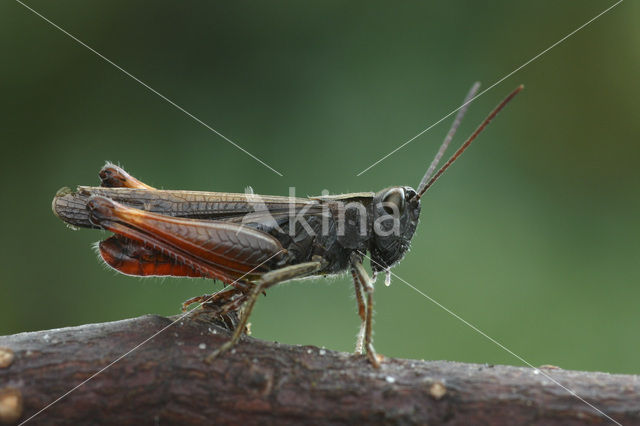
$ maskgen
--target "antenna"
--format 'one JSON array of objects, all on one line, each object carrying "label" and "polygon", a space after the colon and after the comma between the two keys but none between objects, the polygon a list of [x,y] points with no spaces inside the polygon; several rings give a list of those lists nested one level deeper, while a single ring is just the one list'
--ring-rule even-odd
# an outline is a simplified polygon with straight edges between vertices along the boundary
[{"label": "antenna", "polygon": [[505,98],[487,117],[481,124],[465,142],[438,171],[418,193],[415,199],[420,199],[425,192],[431,187],[444,172],[468,147],[500,111],[525,87],[521,84]]},{"label": "antenna", "polygon": [[449,130],[445,138],[418,187],[417,192],[419,193],[429,180],[455,134],[468,108],[468,106],[478,91],[480,86],[480,82],[475,82],[471,89],[470,89]]}]

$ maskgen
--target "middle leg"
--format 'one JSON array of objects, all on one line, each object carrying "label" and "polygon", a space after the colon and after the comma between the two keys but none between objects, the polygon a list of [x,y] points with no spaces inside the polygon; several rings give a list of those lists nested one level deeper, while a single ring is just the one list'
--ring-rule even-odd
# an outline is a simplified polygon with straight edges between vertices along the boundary
[{"label": "middle leg", "polygon": [[320,260],[313,261],[285,267],[264,274],[260,280],[251,291],[241,309],[242,311],[240,319],[231,338],[208,356],[204,361],[210,363],[220,355],[234,346],[243,334],[249,318],[259,295],[264,291],[273,286],[281,282],[296,278],[300,278],[321,270],[324,265],[324,261]]}]

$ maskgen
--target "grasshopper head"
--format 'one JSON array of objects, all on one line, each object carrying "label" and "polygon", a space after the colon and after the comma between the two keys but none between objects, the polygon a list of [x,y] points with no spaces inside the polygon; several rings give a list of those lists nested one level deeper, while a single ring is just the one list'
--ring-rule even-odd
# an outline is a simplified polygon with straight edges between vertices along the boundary
[{"label": "grasshopper head", "polygon": [[374,236],[371,243],[370,249],[372,260],[372,269],[377,272],[387,269],[400,261],[409,248],[411,240],[418,224],[420,212],[420,201],[415,190],[406,186],[398,186],[385,189],[377,193],[373,201],[373,232]]}]

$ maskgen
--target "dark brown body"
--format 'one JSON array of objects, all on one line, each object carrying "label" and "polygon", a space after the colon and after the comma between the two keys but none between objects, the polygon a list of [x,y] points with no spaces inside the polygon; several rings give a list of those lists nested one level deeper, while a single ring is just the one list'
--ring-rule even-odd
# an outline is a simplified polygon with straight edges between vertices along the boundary
[{"label": "dark brown body", "polygon": [[[103,228],[91,221],[87,202],[94,196],[104,197],[120,204],[143,211],[172,217],[238,224],[273,236],[286,252],[267,264],[268,270],[309,261],[315,256],[323,258],[327,264],[314,275],[334,274],[348,271],[351,254],[355,252],[364,253],[374,251],[373,208],[374,192],[349,194],[335,197],[298,198],[271,196],[260,196],[261,203],[258,207],[247,200],[252,196],[244,194],[167,190],[153,190],[137,188],[112,188],[79,186],[76,193],[64,189],[54,198],[53,207],[55,214],[68,224],[76,227]],[[361,218],[344,207],[350,203],[360,204],[366,211],[366,224],[360,224]],[[167,264],[168,257],[159,258],[160,269],[154,272],[150,267],[145,275],[167,275],[168,270],[161,268]],[[129,245],[121,240],[118,245],[122,253],[143,251],[140,247]],[[352,221],[339,236],[339,222],[345,216]],[[140,259],[149,259],[151,254],[148,250],[138,255]],[[111,258],[115,257],[118,247],[113,243],[110,252]],[[266,259],[274,251],[266,250],[260,260]],[[140,276],[132,269],[121,272]],[[185,276],[198,276],[198,274],[184,271]],[[363,236],[358,232],[362,226],[367,230]],[[300,214],[300,221],[291,220],[296,214]],[[323,232],[323,220],[327,231]]]}]

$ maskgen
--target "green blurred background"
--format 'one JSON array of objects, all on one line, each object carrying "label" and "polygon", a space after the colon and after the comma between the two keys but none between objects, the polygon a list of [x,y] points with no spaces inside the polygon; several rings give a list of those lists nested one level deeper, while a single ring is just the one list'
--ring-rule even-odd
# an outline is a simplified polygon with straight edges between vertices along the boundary
[{"label": "green blurred background", "polygon": [[[610,1],[555,2],[470,1],[381,3],[363,2],[174,2],[37,0],[27,4],[284,174],[276,175],[14,1],[0,3],[2,169],[0,334],[122,319],[149,313],[176,315],[183,300],[221,287],[205,280],[139,279],[116,274],[102,266],[90,246],[107,234],[91,230],[70,231],[50,211],[50,201],[59,187],[98,184],[96,173],[106,160],[117,162],[148,184],[165,188],[240,192],[250,184],[257,193],[286,195],[290,185],[301,195],[376,190],[395,183],[416,186],[449,126],[451,117],[358,178],[357,173],[458,106],[475,79],[487,87],[611,5]],[[639,4],[628,0],[474,101],[453,145],[459,144],[501,98],[522,82],[526,88],[424,199],[422,220],[410,253],[394,272],[535,365],[553,364],[568,368],[640,374],[640,214],[638,158],[640,154],[640,48]],[[388,289],[379,280],[375,296],[375,347],[383,354],[397,357],[522,365],[519,361],[396,279]],[[254,337],[351,352],[359,323],[349,278],[282,284],[260,300],[252,320]]]}]

